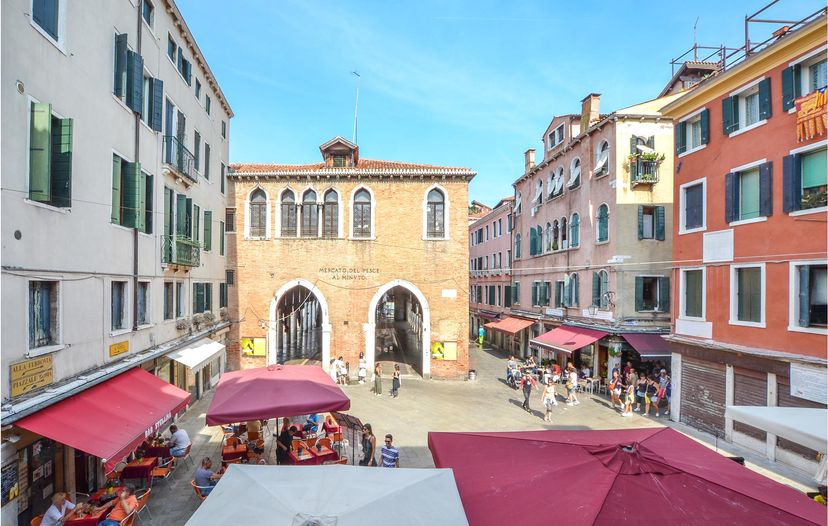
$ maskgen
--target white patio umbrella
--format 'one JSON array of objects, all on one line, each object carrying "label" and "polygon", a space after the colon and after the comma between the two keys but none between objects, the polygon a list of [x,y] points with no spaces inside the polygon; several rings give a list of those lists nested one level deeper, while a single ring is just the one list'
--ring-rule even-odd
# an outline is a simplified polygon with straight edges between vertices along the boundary
[{"label": "white patio umbrella", "polygon": [[468,525],[451,469],[398,469],[337,465],[303,466],[231,465],[227,472],[186,524],[203,526],[235,524],[266,524],[276,526],[359,526],[392,523],[396,526],[421,525]]}]

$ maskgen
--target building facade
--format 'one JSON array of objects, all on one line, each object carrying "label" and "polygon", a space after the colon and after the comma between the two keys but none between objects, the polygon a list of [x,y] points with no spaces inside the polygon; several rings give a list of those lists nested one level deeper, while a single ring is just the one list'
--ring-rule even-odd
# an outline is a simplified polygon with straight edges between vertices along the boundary
[{"label": "building facade", "polygon": [[[24,523],[47,508],[51,490],[85,491],[101,483],[100,462],[49,437],[37,435],[14,425],[23,418],[108,381],[133,368],[142,368],[190,392],[194,400],[214,384],[225,365],[223,341],[229,325],[221,316],[226,265],[222,227],[226,188],[223,176],[228,159],[229,123],[233,113],[173,0],[90,1],[82,2],[14,0],[2,3],[2,81],[8,88],[2,92],[2,240],[2,397],[3,438],[12,437],[19,462],[21,496],[3,507],[4,523]],[[180,356],[202,346],[210,352],[188,368]],[[35,452],[49,452],[40,458],[43,477],[31,472],[39,463],[25,461]],[[77,465],[92,466],[82,472],[74,470]],[[211,337],[218,345],[204,344]]]},{"label": "building facade", "polygon": [[376,360],[403,364],[425,377],[456,377],[468,371],[468,311],[467,282],[468,183],[475,173],[467,169],[361,159],[358,146],[338,136],[320,147],[323,162],[304,165],[235,165],[230,176],[235,206],[227,211],[234,219],[230,244],[236,276],[231,302],[232,318],[241,320],[232,338],[239,341],[238,348],[229,347],[230,362],[245,367],[299,360],[319,360],[327,371],[332,360],[341,356],[348,365],[350,375],[356,377],[360,354],[368,361],[369,375]]},{"label": "building facade", "polygon": [[[511,304],[511,266],[512,250],[511,237],[512,205],[515,199],[511,196],[500,200],[490,212],[469,225],[469,259],[470,276],[469,280],[470,318],[469,334],[473,341],[477,339],[480,328],[493,320],[502,319],[509,311]],[[488,342],[502,349],[508,347],[502,332],[490,331],[485,337]]]},{"label": "building facade", "polygon": [[676,129],[673,233],[673,333],[669,337],[673,358],[673,418],[766,453],[769,458],[814,471],[817,452],[727,417],[726,407],[734,405],[826,408],[826,288],[826,204],[826,129],[824,91],[826,83],[826,22],[824,14],[793,28],[761,50],[753,50],[748,58],[702,81],[694,90],[663,108],[663,113],[674,120]]},{"label": "building facade", "polygon": [[[605,377],[607,362],[662,358],[669,353],[645,350],[632,339],[658,341],[657,335],[669,329],[669,309],[672,203],[672,123],[657,111],[676,94],[601,115],[599,94],[590,94],[582,101],[582,114],[555,116],[543,136],[543,159],[536,164],[534,149],[525,153],[525,172],[514,184],[515,194],[513,243],[512,314],[534,322],[517,338],[520,354],[533,354],[542,360],[555,358],[560,365],[568,361],[586,365]],[[558,327],[571,332],[553,331]]]}]

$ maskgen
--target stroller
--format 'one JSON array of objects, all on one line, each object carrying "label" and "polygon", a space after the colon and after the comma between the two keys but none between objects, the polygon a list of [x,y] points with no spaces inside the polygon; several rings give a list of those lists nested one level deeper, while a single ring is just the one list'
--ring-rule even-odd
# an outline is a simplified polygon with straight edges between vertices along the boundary
[{"label": "stroller", "polygon": [[523,375],[521,371],[517,366],[515,368],[507,370],[507,374],[506,381],[507,385],[508,385],[514,389],[518,389],[520,380]]}]

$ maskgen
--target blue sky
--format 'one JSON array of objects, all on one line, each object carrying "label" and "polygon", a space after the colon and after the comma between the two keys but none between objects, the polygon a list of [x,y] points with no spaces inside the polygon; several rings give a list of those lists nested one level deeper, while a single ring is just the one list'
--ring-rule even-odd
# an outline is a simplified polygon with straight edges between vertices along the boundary
[{"label": "blue sky", "polygon": [[[419,0],[415,2],[272,0],[178,0],[178,5],[236,114],[231,124],[231,162],[318,163],[318,146],[335,135],[352,136],[356,79],[350,72],[360,72],[359,135],[360,154],[367,158],[470,167],[479,173],[470,186],[470,198],[491,204],[512,192],[511,183],[523,173],[523,152],[530,147],[540,148],[542,134],[554,114],[580,112],[580,100],[591,91],[602,93],[601,110],[607,112],[657,96],[671,75],[669,61],[692,46],[694,21],[699,17],[697,33],[699,44],[742,46],[744,16],[762,7],[765,2],[700,0],[678,4],[662,1],[459,1]],[[800,18],[824,5],[820,0],[784,0],[766,15]]]}]

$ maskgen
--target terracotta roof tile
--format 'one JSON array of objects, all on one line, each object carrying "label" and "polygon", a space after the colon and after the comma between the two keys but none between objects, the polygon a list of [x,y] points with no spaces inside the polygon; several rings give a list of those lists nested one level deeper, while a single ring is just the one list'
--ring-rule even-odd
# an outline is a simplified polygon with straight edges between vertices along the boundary
[{"label": "terracotta roof tile", "polygon": [[232,164],[231,168],[234,172],[251,173],[290,172],[300,171],[305,172],[313,172],[328,169],[347,171],[356,170],[445,170],[471,172],[471,169],[463,167],[453,167],[392,161],[365,159],[359,159],[357,167],[337,168],[330,168],[321,163],[293,165],[289,164],[267,164],[245,163]]}]

